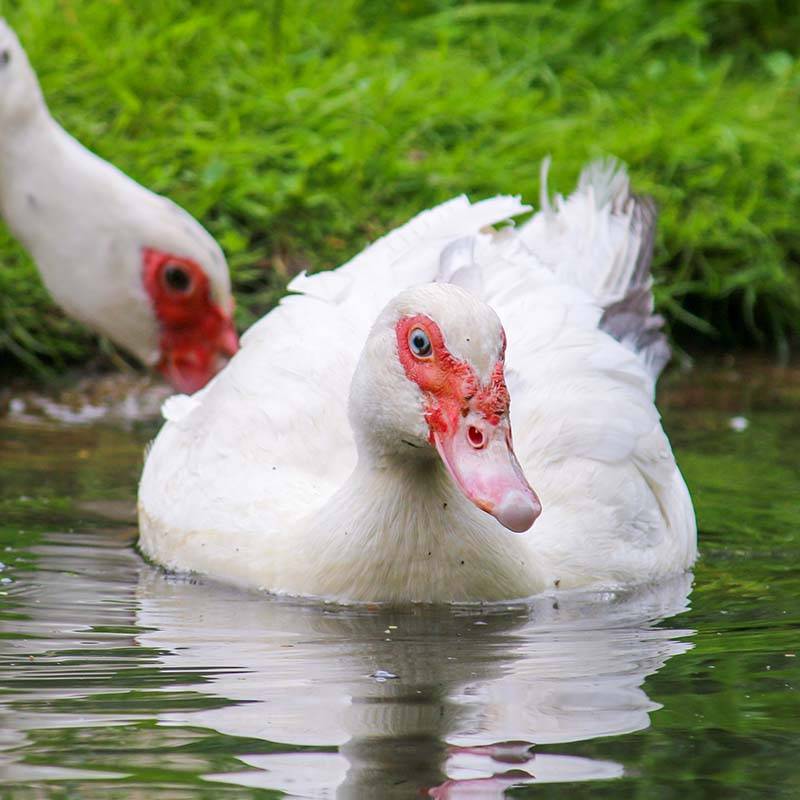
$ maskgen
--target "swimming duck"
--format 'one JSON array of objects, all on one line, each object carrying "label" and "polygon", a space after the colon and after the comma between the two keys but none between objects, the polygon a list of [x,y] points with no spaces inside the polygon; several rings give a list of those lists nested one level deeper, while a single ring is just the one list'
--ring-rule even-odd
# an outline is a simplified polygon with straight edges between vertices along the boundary
[{"label": "swimming duck", "polygon": [[658,580],[688,569],[696,555],[696,533],[692,504],[653,402],[655,380],[669,352],[653,311],[649,270],[655,217],[650,202],[632,197],[624,168],[601,162],[588,166],[570,198],[556,198],[519,229],[504,222],[528,210],[516,197],[497,197],[473,204],[462,196],[421,214],[334,271],[296,277],[291,294],[244,335],[242,350],[203,391],[165,403],[166,422],[147,455],[139,493],[140,547],[145,554],[170,569],[191,570],[246,587],[340,601],[435,602],[497,601],[574,588],[608,589]]},{"label": "swimming duck", "polygon": [[0,215],[32,257],[50,294],[69,316],[104,335],[148,366],[157,369],[179,391],[191,392],[201,388],[239,347],[232,319],[233,302],[227,264],[219,245],[197,221],[173,202],[146,189],[78,143],[51,117],[34,71],[14,31],[0,19]]}]

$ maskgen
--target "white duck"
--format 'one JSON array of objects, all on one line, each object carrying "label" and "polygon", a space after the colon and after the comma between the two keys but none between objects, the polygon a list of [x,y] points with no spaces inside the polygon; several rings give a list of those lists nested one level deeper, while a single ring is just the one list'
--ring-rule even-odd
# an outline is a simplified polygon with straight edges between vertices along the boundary
[{"label": "white duck", "polygon": [[60,127],[48,111],[35,73],[14,31],[0,19],[0,212],[11,230],[33,258],[50,293],[67,314],[107,337],[151,367],[157,368],[179,391],[193,391],[204,385],[239,347],[231,316],[233,307],[227,263],[219,246],[200,224],[173,202],[146,189],[86,149]]},{"label": "white duck", "polygon": [[244,586],[344,601],[492,601],[575,587],[600,588],[653,581],[689,568],[697,552],[692,504],[653,405],[654,382],[667,350],[651,308],[649,268],[654,220],[651,206],[630,196],[625,172],[594,164],[583,173],[577,192],[553,209],[549,205],[520,230],[488,228],[528,209],[515,198],[500,197],[473,204],[461,196],[415,218],[334,272],[298,277],[290,287],[295,292],[245,334],[243,349],[207,388],[193,397],[172,398],[165,407],[166,422],[147,457],[138,497],[142,551],[168,568],[196,571]]}]

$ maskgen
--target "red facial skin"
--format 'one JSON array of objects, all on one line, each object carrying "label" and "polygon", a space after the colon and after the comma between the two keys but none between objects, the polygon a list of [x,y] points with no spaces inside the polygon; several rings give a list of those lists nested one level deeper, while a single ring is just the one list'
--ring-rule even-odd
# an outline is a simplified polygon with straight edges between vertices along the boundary
[{"label": "red facial skin", "polygon": [[[160,359],[157,368],[178,391],[192,393],[203,387],[238,349],[238,340],[231,317],[212,301],[209,280],[202,268],[192,260],[148,248],[143,248],[143,284],[152,303],[160,328]],[[168,281],[168,275],[175,275],[178,270],[179,286]]]},{"label": "red facial skin", "polygon": [[[477,507],[496,518],[506,529],[519,533],[527,531],[541,512],[541,504],[526,479],[514,453],[508,416],[510,400],[504,377],[505,335],[498,358],[486,383],[482,385],[474,370],[469,364],[454,357],[446,347],[440,328],[428,316],[417,315],[397,321],[396,329],[398,356],[407,377],[419,386],[423,394],[429,443],[435,447],[450,475],[463,494]],[[415,329],[423,330],[431,344],[430,353],[421,355],[411,349],[409,339]]]},{"label": "red facial skin", "polygon": [[[471,408],[478,411],[490,425],[496,426],[509,410],[510,398],[504,379],[505,335],[499,359],[493,370],[488,384],[482,386],[470,365],[455,358],[447,348],[438,325],[426,315],[417,315],[400,320],[396,327],[399,357],[408,378],[420,386],[426,397],[426,409],[425,418],[429,428],[429,442],[434,444],[434,433],[453,435],[458,425],[459,418],[467,415]],[[408,347],[408,335],[416,328],[422,328],[429,337],[432,347],[431,355],[423,360],[415,356]]]}]

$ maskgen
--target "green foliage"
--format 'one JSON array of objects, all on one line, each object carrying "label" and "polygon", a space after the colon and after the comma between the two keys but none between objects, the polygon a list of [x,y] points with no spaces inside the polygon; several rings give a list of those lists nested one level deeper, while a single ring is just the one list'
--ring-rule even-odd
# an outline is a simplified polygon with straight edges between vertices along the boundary
[{"label": "green foliage", "polygon": [[[132,3],[104,0],[0,0],[0,10],[17,29],[38,72],[54,116],[84,143],[144,184],[172,197],[202,221],[222,243],[233,270],[242,327],[273,305],[294,270],[335,267],[384,231],[422,209],[463,191],[476,198],[504,191],[537,198],[539,162],[549,152],[554,158],[552,185],[568,192],[583,161],[612,153],[629,163],[637,190],[654,194],[662,211],[656,269],[658,304],[669,317],[728,344],[763,338],[779,344],[800,329],[800,230],[794,221],[800,204],[800,139],[798,129],[800,15],[781,13],[777,0],[630,0],[454,3],[448,0],[348,1],[338,3],[162,0]],[[7,237],[0,240],[0,354],[26,364],[82,360],[97,351],[92,339],[55,313],[30,263]]]}]

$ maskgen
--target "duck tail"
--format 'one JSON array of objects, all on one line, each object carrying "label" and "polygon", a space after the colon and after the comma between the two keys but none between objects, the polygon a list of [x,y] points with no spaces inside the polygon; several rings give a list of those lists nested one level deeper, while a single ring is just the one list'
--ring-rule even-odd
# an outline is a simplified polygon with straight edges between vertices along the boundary
[{"label": "duck tail", "polygon": [[[598,326],[637,354],[655,381],[672,354],[663,330],[664,319],[654,312],[651,270],[657,215],[653,198],[632,194],[626,167],[615,159],[600,159],[589,164],[582,171],[575,191],[565,199],[558,195],[542,204],[542,209],[522,230],[523,241],[558,278],[590,293],[603,312]],[[547,160],[542,175],[542,196],[547,199]]]},{"label": "duck tail", "polygon": [[629,201],[632,205],[630,229],[632,241],[639,243],[635,248],[635,258],[631,259],[633,266],[627,274],[628,281],[622,290],[619,299],[605,302],[599,327],[638,355],[643,362],[648,372],[655,382],[671,357],[671,349],[664,331],[664,318],[654,312],[653,281],[651,270],[657,213],[653,198],[631,195]]}]

